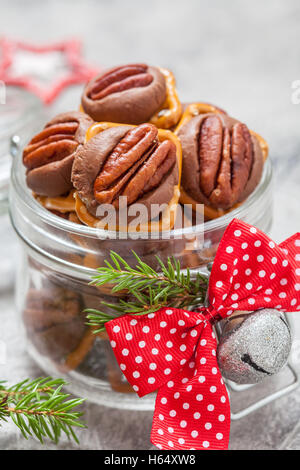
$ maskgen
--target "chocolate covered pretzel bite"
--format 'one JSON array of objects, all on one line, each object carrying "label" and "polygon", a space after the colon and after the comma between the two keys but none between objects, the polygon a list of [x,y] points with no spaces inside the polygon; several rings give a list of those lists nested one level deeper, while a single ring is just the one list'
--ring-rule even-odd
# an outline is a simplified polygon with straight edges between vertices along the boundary
[{"label": "chocolate covered pretzel bite", "polygon": [[144,64],[129,64],[112,68],[104,72],[97,76],[88,83],[83,93],[81,102],[83,110],[88,114],[96,121],[107,121],[119,123],[136,124],[140,124],[149,121],[161,128],[170,128],[178,122],[181,114],[181,105],[177,93],[173,74],[168,70]]},{"label": "chocolate covered pretzel bite", "polygon": [[261,137],[248,129],[246,125],[237,120],[230,117],[216,107],[211,113],[198,114],[190,112],[195,103],[184,113],[176,131],[182,145],[183,157],[182,182],[181,203],[205,204],[207,218],[213,218],[222,215],[239,203],[243,201],[251,194],[258,184],[261,178],[264,162],[268,152],[267,144]]},{"label": "chocolate covered pretzel bite", "polygon": [[179,179],[180,145],[178,139],[169,131],[160,131],[153,125],[148,123],[137,126],[115,125],[108,123],[100,123],[92,126],[89,132],[91,136],[83,146],[76,151],[72,173],[72,181],[77,193],[76,211],[80,220],[88,225],[95,226],[100,219],[97,215],[98,208],[102,205],[109,204],[119,212],[126,196],[128,208],[135,203],[143,204],[147,211],[147,221],[159,216],[160,208],[153,205],[177,203],[179,196]]}]

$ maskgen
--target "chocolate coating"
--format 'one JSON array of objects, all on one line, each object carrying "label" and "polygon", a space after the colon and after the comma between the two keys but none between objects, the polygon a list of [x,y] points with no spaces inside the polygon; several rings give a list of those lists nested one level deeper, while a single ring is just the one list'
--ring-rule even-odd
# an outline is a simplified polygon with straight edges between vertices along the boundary
[{"label": "chocolate coating", "polygon": [[[93,120],[89,116],[84,113],[78,112],[69,112],[60,114],[47,123],[44,130],[54,125],[73,122],[78,123],[77,129],[72,139],[73,147],[70,154],[65,156],[66,152],[62,149],[62,159],[57,159],[33,168],[28,169],[26,177],[26,181],[29,188],[37,194],[43,196],[54,197],[63,195],[71,190],[73,186],[71,180],[71,174],[74,157],[74,147],[84,143],[86,131],[93,124]],[[46,154],[51,144],[46,141],[40,151]],[[39,136],[35,136],[24,150],[24,155],[26,151],[30,151],[30,147],[35,145],[31,143]],[[61,145],[67,143],[68,139],[59,141]]]},{"label": "chocolate coating", "polygon": [[[72,182],[77,191],[79,196],[91,214],[96,217],[97,210],[100,205],[95,198],[94,189],[94,183],[108,157],[120,141],[128,132],[132,128],[129,126],[120,126],[110,128],[98,134],[92,138],[85,144],[76,150],[72,173]],[[147,208],[149,217],[156,217],[160,212],[158,208],[156,213],[151,212],[151,204],[168,204],[174,194],[174,187],[178,182],[178,167],[177,160],[173,167],[164,177],[158,186],[151,190],[145,193],[135,201],[135,203],[142,204]]]},{"label": "chocolate coating", "polygon": [[92,91],[99,80],[107,75],[114,73],[119,67],[112,68],[97,76],[88,83],[83,93],[81,102],[84,111],[96,121],[105,121],[121,123],[140,124],[147,121],[158,111],[165,101],[166,95],[166,88],[165,79],[159,68],[145,65],[147,74],[151,74],[153,79],[150,83],[144,86],[138,86],[109,94],[100,99],[92,99],[91,96]]},{"label": "chocolate coating", "polygon": [[[178,133],[182,146],[183,155],[182,184],[183,189],[196,201],[215,208],[229,209],[235,204],[246,199],[256,187],[261,178],[263,167],[263,155],[257,138],[249,133],[245,125],[234,119],[224,114],[215,114],[211,113],[199,115],[193,118],[183,126]],[[206,125],[205,134],[200,138],[200,133]],[[233,135],[237,128],[240,135]]]}]

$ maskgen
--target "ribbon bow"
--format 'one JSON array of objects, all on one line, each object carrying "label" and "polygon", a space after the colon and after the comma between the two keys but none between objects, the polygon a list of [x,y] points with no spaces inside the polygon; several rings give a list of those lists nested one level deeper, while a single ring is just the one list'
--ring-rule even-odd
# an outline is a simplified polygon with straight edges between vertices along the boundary
[{"label": "ribbon bow", "polygon": [[161,449],[227,449],[229,440],[230,428],[230,405],[227,391],[218,367],[216,354],[217,344],[212,326],[215,321],[226,317],[237,310],[253,311],[263,308],[274,308],[285,312],[300,310],[300,234],[296,234],[278,246],[266,235],[257,229],[241,221],[234,219],[227,228],[220,243],[213,265],[210,277],[208,291],[209,307],[192,312],[174,308],[164,308],[154,313],[140,316],[125,315],[107,323],[106,328],[116,357],[122,371],[140,397],[158,389],[151,435],[151,442]]}]

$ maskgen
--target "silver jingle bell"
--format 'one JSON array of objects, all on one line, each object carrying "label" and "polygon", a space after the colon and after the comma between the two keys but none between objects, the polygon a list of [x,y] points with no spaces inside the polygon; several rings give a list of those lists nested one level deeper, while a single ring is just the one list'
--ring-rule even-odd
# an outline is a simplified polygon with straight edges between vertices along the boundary
[{"label": "silver jingle bell", "polygon": [[226,378],[239,384],[250,384],[257,383],[270,376],[278,373],[285,364],[288,358],[291,347],[291,336],[290,329],[283,314],[279,311],[274,309],[262,309],[251,313],[238,311],[233,314],[227,319],[222,331],[221,337],[218,345],[217,356],[218,362],[222,375]]}]

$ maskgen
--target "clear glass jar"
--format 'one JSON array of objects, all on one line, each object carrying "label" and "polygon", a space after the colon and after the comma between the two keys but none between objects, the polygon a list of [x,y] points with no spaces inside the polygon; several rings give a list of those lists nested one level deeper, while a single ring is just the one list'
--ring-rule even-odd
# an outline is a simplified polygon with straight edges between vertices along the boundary
[{"label": "clear glass jar", "polygon": [[11,137],[17,134],[18,138],[14,144],[20,144],[28,139],[30,135],[35,132],[38,124],[38,120],[42,112],[42,104],[39,99],[30,93],[20,88],[11,86],[5,87],[4,102],[0,104],[0,237],[1,241],[0,250],[0,292],[12,286],[14,277],[14,268],[16,257],[16,239],[9,220],[8,211],[8,192],[10,175],[12,158],[11,149]]},{"label": "clear glass jar", "polygon": [[138,399],[126,381],[117,364],[105,333],[95,337],[86,326],[83,310],[87,308],[105,308],[99,304],[103,301],[113,303],[119,299],[112,294],[109,287],[97,287],[88,284],[98,267],[108,258],[111,249],[121,254],[129,264],[134,263],[131,248],[147,263],[158,269],[154,255],[158,255],[164,260],[168,256],[173,255],[180,260],[182,268],[191,267],[198,270],[205,271],[207,264],[213,260],[219,242],[226,227],[232,218],[238,217],[268,232],[272,222],[272,196],[271,185],[272,177],[271,162],[267,160],[261,182],[254,192],[245,203],[226,215],[197,226],[172,230],[166,239],[136,240],[116,239],[114,233],[76,224],[50,213],[35,200],[26,186],[21,158],[15,158],[13,166],[10,202],[12,223],[22,243],[23,256],[19,263],[19,270],[17,282],[17,307],[27,336],[29,352],[34,359],[47,374],[64,376],[70,384],[70,390],[97,403],[122,408],[148,409],[153,407],[153,397]]}]

